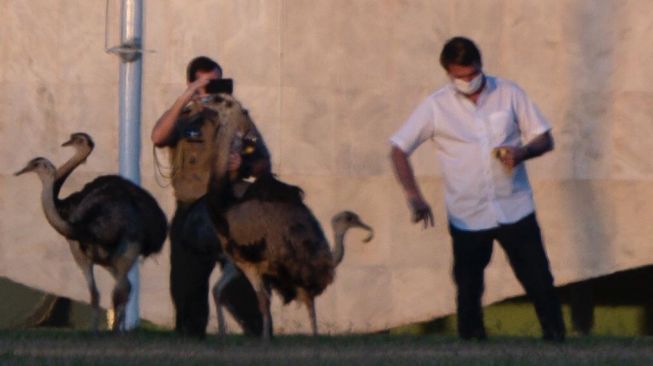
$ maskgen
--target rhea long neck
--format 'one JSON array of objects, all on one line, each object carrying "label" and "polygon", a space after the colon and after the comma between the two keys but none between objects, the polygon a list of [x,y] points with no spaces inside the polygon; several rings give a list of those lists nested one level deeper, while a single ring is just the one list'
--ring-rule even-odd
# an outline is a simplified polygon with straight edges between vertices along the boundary
[{"label": "rhea long neck", "polygon": [[64,183],[70,174],[82,163],[83,163],[90,154],[92,150],[90,147],[85,149],[78,149],[74,155],[67,161],[56,170],[55,177],[53,184],[53,196],[55,200],[58,199],[59,194],[62,187]]},{"label": "rhea long neck", "polygon": [[334,265],[337,266],[341,263],[344,257],[345,252],[344,245],[344,239],[347,229],[335,229],[334,232],[334,245],[332,253]]},{"label": "rhea long neck", "polygon": [[42,182],[43,187],[41,197],[42,207],[47,220],[54,229],[62,235],[69,238],[72,234],[72,227],[61,216],[55,206],[55,196],[54,189],[56,172],[49,172],[47,173],[40,173],[39,176]]},{"label": "rhea long neck", "polygon": [[218,146],[214,151],[214,163],[212,167],[211,176],[209,183],[209,188],[208,192],[210,205],[216,210],[225,210],[228,206],[228,202],[232,196],[230,178],[228,171],[228,163],[232,144],[236,136],[239,126],[233,120],[232,123],[226,123],[218,129],[214,146]]}]

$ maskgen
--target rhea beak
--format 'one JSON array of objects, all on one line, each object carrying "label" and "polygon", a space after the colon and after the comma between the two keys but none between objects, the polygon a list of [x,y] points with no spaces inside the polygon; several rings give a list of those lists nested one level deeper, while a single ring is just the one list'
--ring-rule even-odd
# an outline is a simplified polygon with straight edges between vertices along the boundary
[{"label": "rhea beak", "polygon": [[26,167],[14,173],[14,176],[18,176],[25,173],[30,171],[31,170],[27,165]]},{"label": "rhea beak", "polygon": [[355,226],[357,226],[369,232],[368,236],[364,239],[362,241],[366,243],[372,240],[374,236],[374,232],[373,228],[359,220],[355,223]]},{"label": "rhea beak", "polygon": [[72,138],[62,144],[62,145],[60,146],[65,147],[69,146],[73,144],[73,140]]}]

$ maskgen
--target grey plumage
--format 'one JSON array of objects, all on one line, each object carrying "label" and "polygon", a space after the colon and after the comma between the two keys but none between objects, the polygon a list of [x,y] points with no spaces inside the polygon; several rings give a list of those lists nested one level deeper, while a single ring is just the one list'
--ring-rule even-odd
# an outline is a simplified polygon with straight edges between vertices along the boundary
[{"label": "grey plumage", "polygon": [[93,264],[103,265],[116,278],[116,285],[113,292],[113,302],[116,313],[116,319],[113,325],[113,330],[120,330],[124,320],[124,307],[131,289],[131,285],[126,277],[129,270],[140,255],[146,256],[160,251],[165,240],[167,229],[167,221],[165,215],[153,197],[142,188],[121,177],[113,175],[101,176],[86,184],[80,191],[73,193],[64,199],[58,199],[58,194],[65,180],[79,164],[86,160],[93,148],[92,139],[86,134],[80,133],[71,135],[71,140],[63,146],[74,146],[78,152],[57,170],[46,158],[33,158],[17,175],[29,172],[36,172],[43,183],[42,204],[47,220],[58,232],[67,238],[74,258],[84,273],[91,295],[91,304],[94,309],[93,329],[98,330],[99,296],[94,278]]}]

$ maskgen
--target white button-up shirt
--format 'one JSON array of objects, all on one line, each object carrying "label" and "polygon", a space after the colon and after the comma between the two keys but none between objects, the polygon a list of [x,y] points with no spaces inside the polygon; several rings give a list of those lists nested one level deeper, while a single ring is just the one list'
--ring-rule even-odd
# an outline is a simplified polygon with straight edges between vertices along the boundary
[{"label": "white button-up shirt", "polygon": [[493,228],[501,224],[513,223],[532,213],[534,209],[532,194],[525,167],[523,163],[509,170],[493,155],[493,149],[499,146],[518,146],[551,129],[550,125],[524,91],[513,82],[499,78],[486,76],[486,85],[475,104],[459,93],[449,84],[430,95],[419,105],[400,129],[391,137],[390,142],[409,155],[426,140],[432,139],[435,143],[445,185],[445,202],[450,223],[458,229],[474,231]]}]

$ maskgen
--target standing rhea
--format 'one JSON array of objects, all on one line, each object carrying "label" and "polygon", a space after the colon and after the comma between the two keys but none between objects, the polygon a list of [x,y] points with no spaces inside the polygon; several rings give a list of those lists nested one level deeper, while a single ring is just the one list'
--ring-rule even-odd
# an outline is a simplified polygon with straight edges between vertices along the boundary
[{"label": "standing rhea", "polygon": [[[41,200],[46,218],[55,230],[67,238],[74,258],[82,270],[89,288],[93,310],[93,329],[97,331],[99,312],[99,294],[94,280],[93,265],[98,264],[106,268],[116,280],[112,298],[116,317],[111,329],[116,331],[124,329],[125,306],[131,289],[127,274],[139,255],[147,256],[161,250],[165,239],[167,228],[167,223],[165,215],[151,195],[141,188],[117,175],[101,176],[89,183],[80,191],[72,194],[65,199],[59,200],[55,195],[68,174],[74,169],[76,165],[67,163],[58,170],[47,159],[39,157],[31,160],[24,168],[14,175],[18,175],[28,172],[35,172],[41,180],[43,185]],[[73,159],[78,159],[77,166],[83,159],[79,161],[80,149]]]},{"label": "standing rhea", "polygon": [[[335,240],[335,251],[332,253],[319,223],[310,210],[303,202],[301,189],[279,181],[271,174],[260,177],[251,185],[242,197],[237,198],[233,193],[227,170],[228,156],[233,148],[240,149],[242,145],[238,139],[249,126],[246,112],[233,97],[223,95],[210,105],[218,114],[221,125],[216,136],[217,149],[208,191],[208,202],[224,251],[238,268],[242,270],[254,288],[263,318],[263,337],[268,339],[271,332],[270,298],[268,284],[280,293],[286,303],[296,299],[302,301],[308,309],[313,334],[317,335],[317,325],[314,301],[334,279],[335,268],[343,258],[345,232],[352,227],[358,227],[370,231],[367,241],[372,238],[373,230],[361,221],[356,214],[346,211],[334,216],[332,222]],[[219,303],[219,289],[215,297]]]}]

